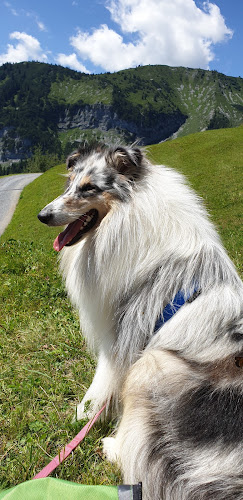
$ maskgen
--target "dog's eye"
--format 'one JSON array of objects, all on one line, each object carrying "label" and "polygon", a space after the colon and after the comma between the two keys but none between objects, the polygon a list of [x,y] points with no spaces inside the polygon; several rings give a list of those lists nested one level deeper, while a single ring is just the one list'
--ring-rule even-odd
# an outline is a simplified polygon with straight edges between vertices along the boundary
[{"label": "dog's eye", "polygon": [[79,195],[83,197],[88,196],[86,197],[94,196],[101,192],[102,191],[99,187],[94,184],[88,183],[86,183],[78,188]]},{"label": "dog's eye", "polygon": [[82,186],[82,191],[91,191],[96,190],[96,186],[95,186],[90,183],[88,183]]}]

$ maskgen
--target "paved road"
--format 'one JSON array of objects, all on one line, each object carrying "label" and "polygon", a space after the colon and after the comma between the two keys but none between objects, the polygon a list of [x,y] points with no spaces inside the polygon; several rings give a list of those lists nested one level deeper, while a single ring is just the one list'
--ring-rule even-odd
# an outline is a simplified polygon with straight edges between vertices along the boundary
[{"label": "paved road", "polygon": [[37,174],[32,173],[28,174],[23,174],[6,176],[0,179],[0,235],[2,234],[11,220],[18,201],[21,192],[24,187],[31,182],[41,174],[39,173]]}]

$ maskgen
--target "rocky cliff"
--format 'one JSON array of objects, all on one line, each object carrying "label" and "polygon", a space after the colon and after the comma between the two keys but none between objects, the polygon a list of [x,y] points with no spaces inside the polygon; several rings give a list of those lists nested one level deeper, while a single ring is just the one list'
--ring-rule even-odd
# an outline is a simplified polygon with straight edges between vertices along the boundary
[{"label": "rocky cliff", "polygon": [[70,108],[66,108],[60,117],[57,125],[59,131],[65,131],[78,128],[82,130],[89,129],[98,129],[105,131],[114,130],[128,132],[132,135],[134,140],[139,138],[141,144],[145,145],[159,142],[167,138],[179,129],[180,126],[185,122],[187,117],[178,110],[171,114],[159,113],[151,117],[150,122],[146,124],[146,120],[144,120],[142,114],[138,124],[134,121],[132,115],[130,121],[121,119],[118,114],[112,106],[101,104],[78,106]]}]

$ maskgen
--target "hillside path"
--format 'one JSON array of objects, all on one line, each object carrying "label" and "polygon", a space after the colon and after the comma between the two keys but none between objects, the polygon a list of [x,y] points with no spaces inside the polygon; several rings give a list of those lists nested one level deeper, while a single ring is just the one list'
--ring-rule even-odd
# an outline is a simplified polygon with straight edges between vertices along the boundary
[{"label": "hillside path", "polygon": [[0,178],[0,235],[3,233],[7,226],[10,222],[17,204],[21,192],[25,186],[42,174],[40,173],[31,173],[29,174],[25,174],[11,175]]}]

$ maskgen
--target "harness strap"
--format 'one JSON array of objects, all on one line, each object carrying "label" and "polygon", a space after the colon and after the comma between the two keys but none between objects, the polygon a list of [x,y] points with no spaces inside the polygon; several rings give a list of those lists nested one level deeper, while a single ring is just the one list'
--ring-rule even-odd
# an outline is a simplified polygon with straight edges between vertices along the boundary
[{"label": "harness strap", "polygon": [[165,307],[163,311],[156,321],[154,330],[154,334],[169,320],[173,317],[180,308],[186,303],[190,303],[192,302],[199,296],[200,292],[196,287],[194,291],[192,294],[186,294],[182,291],[178,291],[174,298],[172,302],[168,303]]}]

